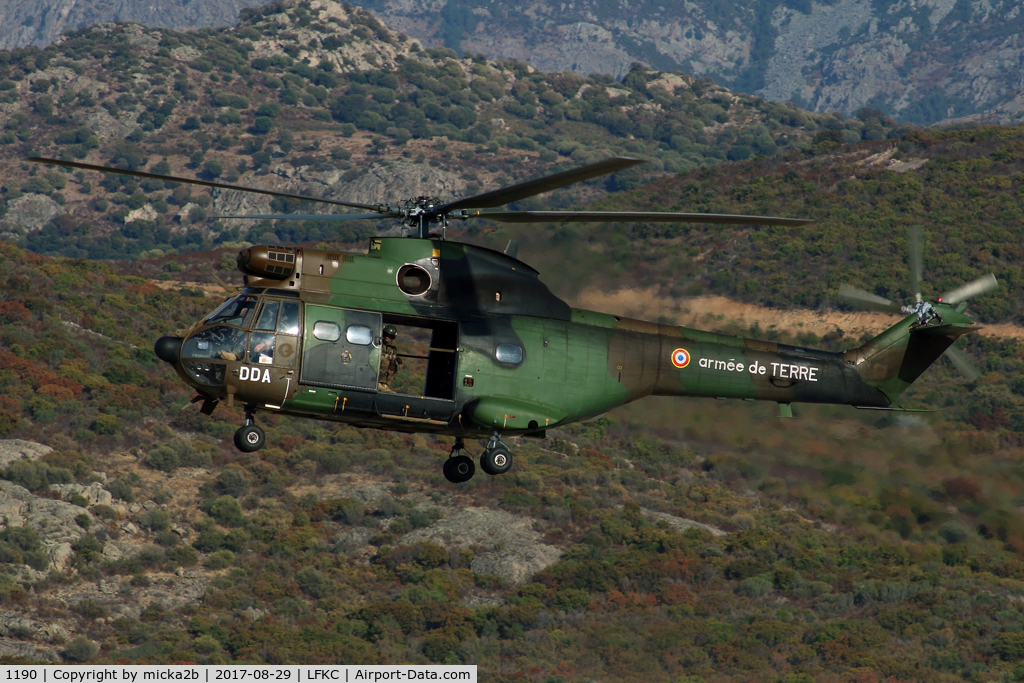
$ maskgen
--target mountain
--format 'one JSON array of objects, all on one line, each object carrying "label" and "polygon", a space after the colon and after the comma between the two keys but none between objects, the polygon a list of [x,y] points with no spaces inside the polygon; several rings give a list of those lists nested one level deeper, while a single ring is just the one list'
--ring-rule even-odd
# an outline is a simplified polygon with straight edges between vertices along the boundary
[{"label": "mountain", "polygon": [[648,0],[588,0],[559,4],[540,0],[510,3],[487,0],[368,0],[363,4],[379,14],[390,24],[425,42],[500,57],[526,59],[543,70],[609,73],[622,77],[637,60],[657,69],[677,70],[712,79],[733,89],[778,101],[791,101],[813,111],[853,113],[863,107],[879,108],[902,121],[925,124],[1010,107],[992,116],[1020,120],[1021,103],[1008,104],[1021,92],[1024,18],[1017,0],[994,0],[982,3],[954,0],[885,3],[866,0],[762,0],[752,3],[717,0],[696,0],[684,3],[661,3]]},{"label": "mountain", "polygon": [[234,25],[241,9],[265,4],[267,0],[149,0],[145,3],[131,0],[33,0],[29,2],[14,0],[0,0],[0,50],[29,46],[44,47],[56,40],[62,33],[107,22],[133,22],[152,27],[172,28],[181,30],[201,27]]},{"label": "mountain", "polygon": [[106,24],[70,33],[44,50],[22,48],[5,53],[0,69],[0,234],[42,253],[108,258],[194,250],[242,240],[298,242],[368,234],[376,225],[281,222],[276,225],[205,220],[213,214],[277,212],[297,205],[239,193],[170,186],[160,181],[53,170],[21,163],[29,155],[55,157],[292,190],[366,203],[391,202],[418,195],[458,196],[618,155],[641,156],[650,163],[548,198],[547,203],[583,202],[657,178],[727,161],[774,154],[809,146],[820,135],[845,142],[899,135],[898,125],[873,111],[856,118],[807,112],[747,95],[683,74],[637,67],[621,83],[608,76],[583,77],[571,72],[545,73],[524,62],[458,56],[447,48],[422,49],[419,43],[385,26],[369,12],[334,2],[291,2],[245,10],[239,28],[179,32],[130,24]]}]

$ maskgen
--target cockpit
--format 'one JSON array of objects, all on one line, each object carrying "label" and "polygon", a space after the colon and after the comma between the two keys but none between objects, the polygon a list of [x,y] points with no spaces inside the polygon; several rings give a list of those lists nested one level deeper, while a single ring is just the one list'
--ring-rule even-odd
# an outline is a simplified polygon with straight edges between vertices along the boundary
[{"label": "cockpit", "polygon": [[[294,349],[300,329],[300,304],[298,300],[254,293],[243,293],[223,303],[203,321],[205,327],[185,340],[181,348],[182,365],[189,376],[202,385],[215,386],[224,384],[227,363],[234,362],[291,367],[295,361]],[[286,356],[276,351],[287,346],[291,350]]]}]

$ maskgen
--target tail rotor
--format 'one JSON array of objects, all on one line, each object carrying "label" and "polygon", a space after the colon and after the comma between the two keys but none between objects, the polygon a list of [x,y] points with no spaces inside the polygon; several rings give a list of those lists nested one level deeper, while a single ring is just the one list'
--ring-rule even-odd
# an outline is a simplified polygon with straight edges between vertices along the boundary
[{"label": "tail rotor", "polygon": [[[913,325],[917,327],[942,323],[941,313],[935,306],[941,304],[956,306],[961,314],[963,310],[959,305],[971,298],[992,292],[998,288],[998,281],[991,273],[953,289],[933,301],[925,300],[922,295],[923,234],[921,226],[911,226],[909,230],[909,248],[908,259],[910,288],[915,298],[912,304],[903,305],[844,283],[839,286],[839,298],[856,307],[893,314],[898,313],[917,315],[919,321]],[[951,346],[943,354],[969,383],[977,380],[981,373],[961,350]]]}]

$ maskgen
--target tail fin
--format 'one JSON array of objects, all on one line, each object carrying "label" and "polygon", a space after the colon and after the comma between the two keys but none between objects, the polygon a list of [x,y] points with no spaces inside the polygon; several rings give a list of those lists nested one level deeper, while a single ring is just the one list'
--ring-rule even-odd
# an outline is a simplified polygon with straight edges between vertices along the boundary
[{"label": "tail fin", "polygon": [[935,309],[940,309],[941,323],[920,325],[915,315],[909,316],[861,346],[846,352],[845,357],[847,363],[855,364],[857,372],[866,383],[880,389],[892,403],[933,363],[961,336],[981,328],[955,307],[938,304]]}]

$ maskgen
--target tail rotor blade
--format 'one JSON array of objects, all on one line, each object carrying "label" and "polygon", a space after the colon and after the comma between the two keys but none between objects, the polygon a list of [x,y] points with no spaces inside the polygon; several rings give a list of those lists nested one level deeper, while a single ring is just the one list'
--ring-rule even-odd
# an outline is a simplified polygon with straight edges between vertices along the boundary
[{"label": "tail rotor blade", "polygon": [[952,304],[956,304],[960,302],[979,295],[990,292],[998,288],[998,282],[993,274],[990,273],[982,277],[959,287],[946,293],[941,299],[943,303]]},{"label": "tail rotor blade", "polygon": [[951,346],[945,352],[945,356],[964,377],[968,383],[974,382],[980,377],[981,373],[971,360],[957,347]]},{"label": "tail rotor blade", "polygon": [[915,225],[910,227],[909,234],[909,252],[910,284],[911,290],[915,295],[917,301],[921,301],[922,261],[922,246],[923,242],[922,233],[922,229],[920,225]]},{"label": "tail rotor blade", "polygon": [[874,310],[892,313],[899,312],[900,307],[889,300],[871,293],[856,288],[844,283],[840,285],[839,292],[839,297],[852,304],[859,307]]}]

